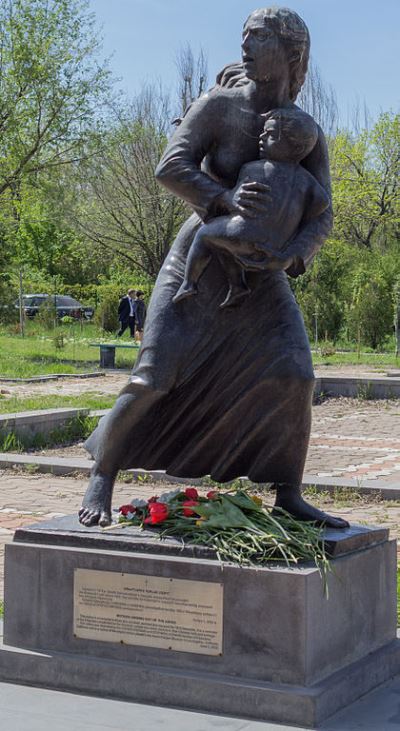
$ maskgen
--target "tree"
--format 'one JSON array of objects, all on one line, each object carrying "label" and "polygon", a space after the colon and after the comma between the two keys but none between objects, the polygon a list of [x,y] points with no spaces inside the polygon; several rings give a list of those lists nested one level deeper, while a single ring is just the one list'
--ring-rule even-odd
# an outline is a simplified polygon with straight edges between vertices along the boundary
[{"label": "tree", "polygon": [[317,66],[311,59],[305,81],[297,99],[297,104],[306,112],[312,116],[321,127],[327,137],[330,138],[335,135],[338,126],[339,116],[337,102],[335,92],[332,86],[324,82]]},{"label": "tree", "polygon": [[[88,131],[101,126],[99,113],[111,87],[108,66],[98,58],[100,43],[92,15],[88,13],[88,0],[0,0],[0,235],[3,248],[2,275],[0,285],[2,301],[6,297],[16,270],[32,263],[32,256],[39,231],[42,253],[37,262],[49,264],[49,244],[54,241],[54,232],[49,224],[38,225],[37,216],[43,214],[44,203],[37,204],[43,181],[49,176],[87,155],[86,142]],[[28,219],[34,221],[29,234]]]},{"label": "tree", "polygon": [[185,204],[161,188],[155,179],[154,171],[164,149],[171,118],[169,100],[162,91],[154,86],[147,86],[128,108],[113,108],[114,122],[103,141],[101,155],[89,159],[80,165],[75,209],[71,212],[71,218],[88,240],[137,271],[141,271],[154,280],[187,213]]},{"label": "tree", "polygon": [[352,297],[347,317],[347,327],[350,337],[354,340],[359,340],[374,349],[381,348],[387,337],[393,333],[393,294],[395,282],[396,271],[398,272],[398,260],[394,257],[385,256],[380,260],[372,253],[367,253],[362,262],[354,273]]},{"label": "tree", "polygon": [[374,244],[384,248],[388,242],[399,238],[400,192],[400,115],[387,113],[381,115],[374,127],[370,130],[366,130],[354,138],[347,132],[341,132],[336,136],[331,153],[332,189],[335,218],[335,235],[364,248],[371,250]]},{"label": "tree", "polygon": [[110,77],[106,65],[98,62],[99,41],[92,16],[87,12],[88,0],[0,0],[0,189],[0,195],[7,191],[12,197],[25,175],[32,175],[80,159],[85,152],[85,141],[88,131],[98,119],[98,109],[110,87]]},{"label": "tree", "polygon": [[316,319],[319,339],[326,338],[334,342],[338,339],[345,323],[346,309],[346,303],[351,299],[352,272],[356,264],[355,260],[357,255],[350,246],[343,242],[330,239],[319,252],[311,269],[303,276],[291,281],[296,297],[302,310],[306,326],[311,338],[315,331]]},{"label": "tree", "polygon": [[197,98],[202,95],[207,86],[208,77],[207,60],[203,50],[201,49],[196,59],[189,42],[181,47],[176,56],[176,65],[178,73],[178,93],[180,104],[181,113],[184,114],[188,106]]},{"label": "tree", "polygon": [[9,247],[13,252],[14,259],[22,263],[31,270],[40,271],[42,278],[52,279],[57,276],[69,284],[83,283],[89,280],[93,282],[97,281],[101,275],[107,272],[108,261],[103,252],[89,251],[86,241],[82,235],[68,223],[63,215],[62,183],[66,178],[59,179],[58,175],[46,176],[39,186],[26,183],[21,187],[20,201],[13,203],[17,211],[18,225],[9,234]]}]

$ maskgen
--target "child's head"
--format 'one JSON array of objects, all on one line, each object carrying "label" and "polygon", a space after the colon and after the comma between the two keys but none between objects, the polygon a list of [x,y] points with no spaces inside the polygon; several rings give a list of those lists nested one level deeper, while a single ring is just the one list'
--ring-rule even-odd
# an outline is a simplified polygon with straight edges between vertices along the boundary
[{"label": "child's head", "polygon": [[294,162],[299,162],[309,154],[315,145],[318,137],[318,128],[312,117],[298,108],[289,109],[274,109],[264,115],[265,119],[264,129],[259,141],[260,157],[272,160]]}]

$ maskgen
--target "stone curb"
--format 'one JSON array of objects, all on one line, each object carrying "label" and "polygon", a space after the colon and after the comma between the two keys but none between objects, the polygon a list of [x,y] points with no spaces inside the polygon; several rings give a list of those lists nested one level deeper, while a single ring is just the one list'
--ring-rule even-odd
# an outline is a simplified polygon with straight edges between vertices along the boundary
[{"label": "stone curb", "polygon": [[341,397],[359,398],[367,400],[378,399],[391,399],[400,398],[400,378],[392,377],[381,377],[333,376],[317,376],[315,383],[314,396]]},{"label": "stone curb", "polygon": [[[76,473],[88,475],[94,463],[91,459],[77,458],[72,459],[13,453],[0,453],[0,469],[4,469],[16,467],[34,467],[36,472],[51,474],[58,476],[69,475]],[[184,483],[197,484],[201,484],[201,479],[190,479],[169,476],[164,471],[137,469],[131,469],[126,471],[140,481],[141,478],[151,477],[153,482],[168,482],[180,484]]]}]

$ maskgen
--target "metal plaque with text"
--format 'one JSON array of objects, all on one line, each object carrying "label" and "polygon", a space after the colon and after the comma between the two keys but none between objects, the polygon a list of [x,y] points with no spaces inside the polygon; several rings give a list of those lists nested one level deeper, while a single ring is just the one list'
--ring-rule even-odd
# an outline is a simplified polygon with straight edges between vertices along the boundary
[{"label": "metal plaque with text", "polygon": [[222,655],[223,611],[223,586],[219,583],[176,579],[145,575],[81,569],[76,569],[74,573],[74,635],[79,638],[100,641],[120,643],[211,655]]}]

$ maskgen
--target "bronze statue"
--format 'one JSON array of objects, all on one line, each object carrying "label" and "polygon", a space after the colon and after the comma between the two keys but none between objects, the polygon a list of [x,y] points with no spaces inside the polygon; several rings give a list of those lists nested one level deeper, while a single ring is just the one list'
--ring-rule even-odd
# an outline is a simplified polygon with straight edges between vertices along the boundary
[{"label": "bronze statue", "polygon": [[[242,63],[225,67],[214,88],[191,105],[170,141],[156,171],[159,182],[189,203],[194,211],[180,231],[159,274],[149,306],[142,345],[131,378],[107,416],[103,418],[85,445],[96,461],[79,516],[83,525],[110,524],[112,489],[119,468],[165,469],[169,475],[191,478],[209,475],[221,483],[245,475],[257,483],[271,483],[276,491],[276,505],[302,520],[316,521],[337,528],[348,527],[346,521],[324,514],[301,498],[301,483],[309,439],[314,378],[310,350],[301,315],[286,278],[302,275],[330,231],[332,219],[328,157],[323,132],[316,126],[313,144],[307,131],[302,152],[293,154],[273,164],[274,172],[265,176],[265,161],[259,161],[259,144],[268,112],[279,111],[282,119],[291,115],[297,124],[302,115],[294,103],[306,75],[310,43],[308,29],[297,13],[285,8],[268,8],[254,11],[243,26]],[[208,229],[200,254],[202,272],[196,269],[192,283],[199,293],[174,302],[188,272],[188,254],[199,257],[194,240]],[[239,217],[241,221],[231,241],[224,228],[223,245],[213,246],[209,232]],[[259,179],[237,180],[244,165],[264,165]],[[289,195],[287,175],[296,187],[297,204]],[[278,231],[278,218],[286,215],[285,231]],[[282,197],[282,212],[275,210]],[[227,278],[230,292],[226,303]]]}]

